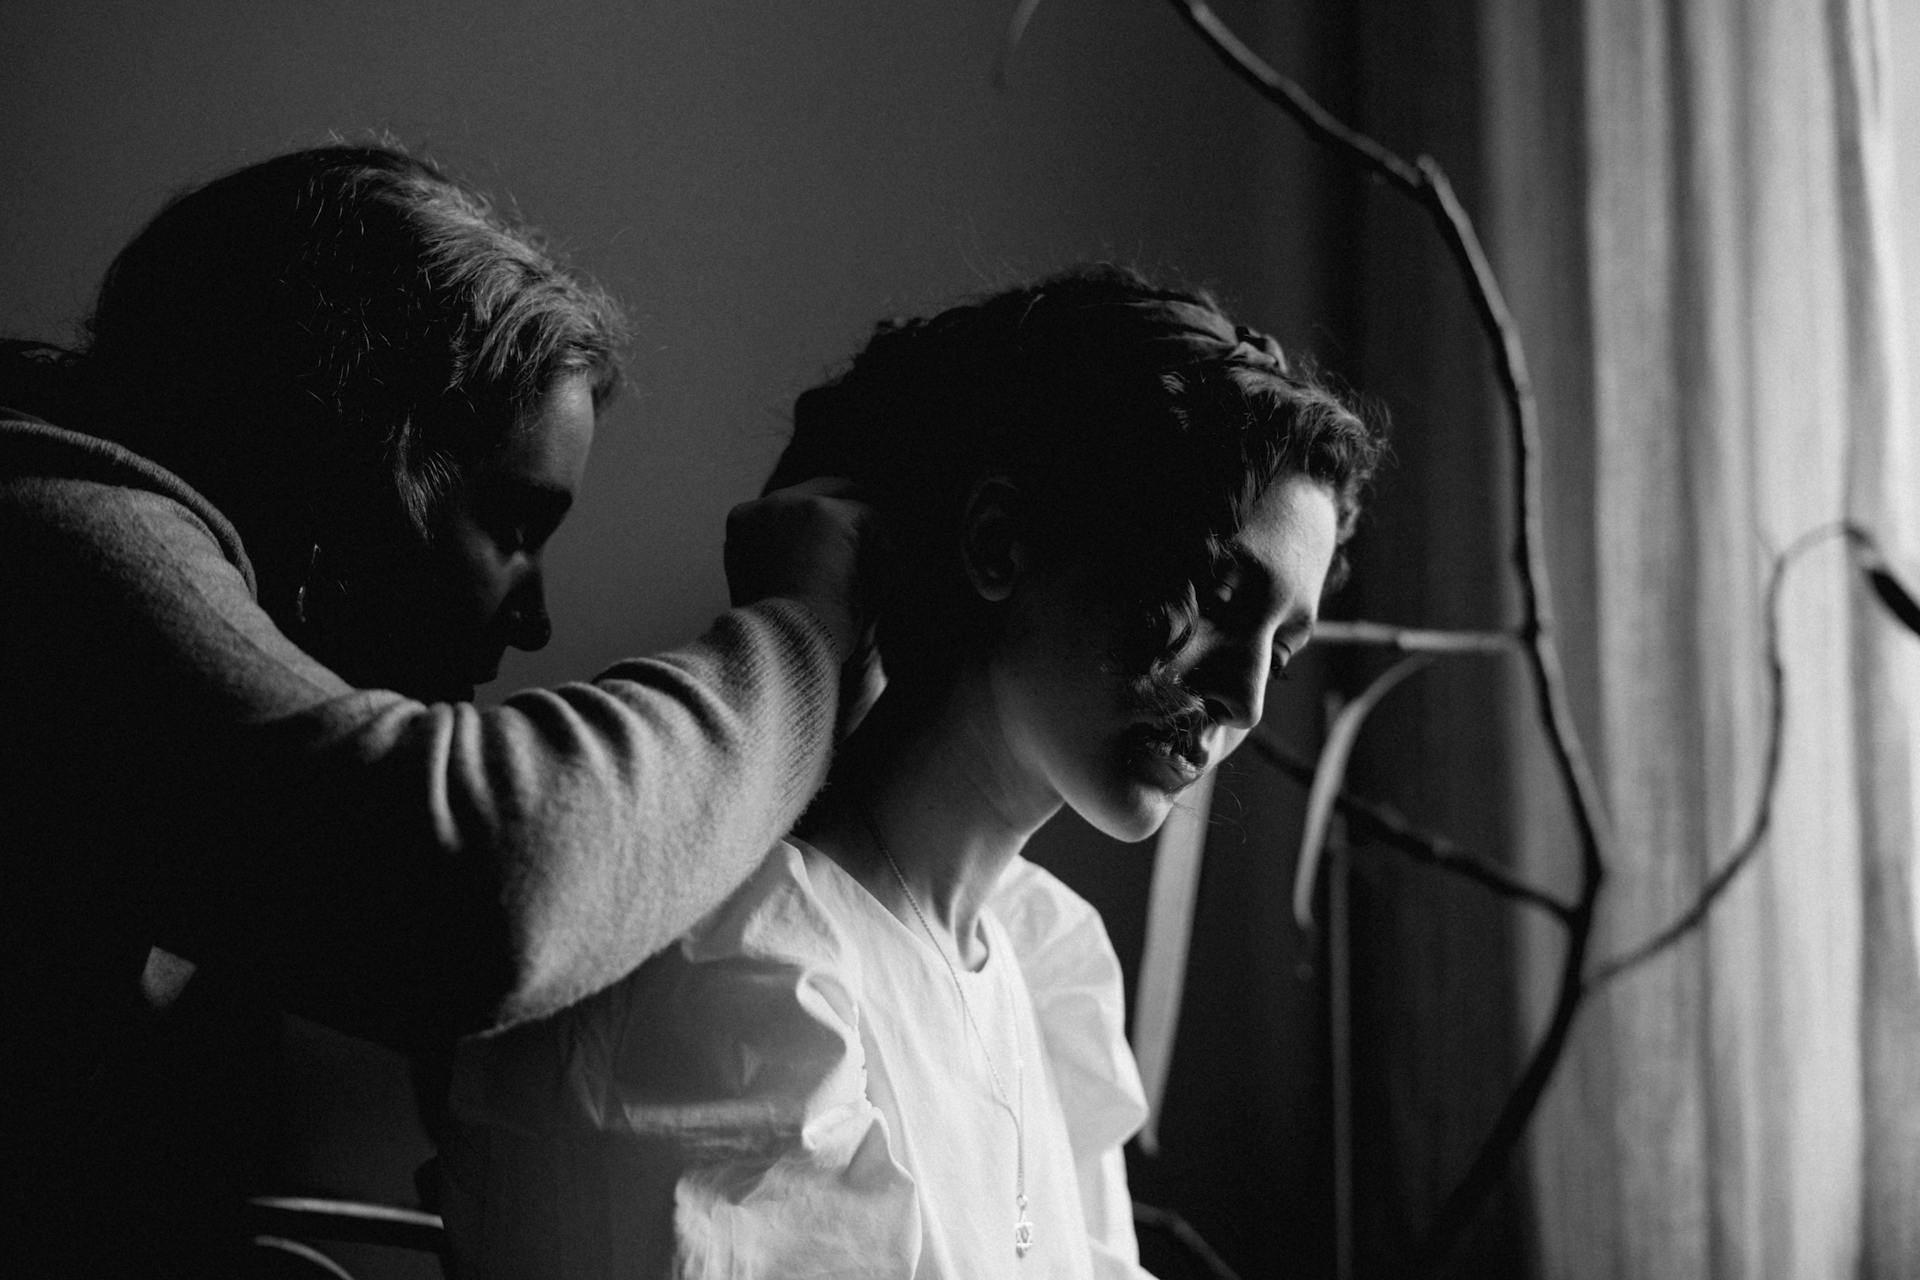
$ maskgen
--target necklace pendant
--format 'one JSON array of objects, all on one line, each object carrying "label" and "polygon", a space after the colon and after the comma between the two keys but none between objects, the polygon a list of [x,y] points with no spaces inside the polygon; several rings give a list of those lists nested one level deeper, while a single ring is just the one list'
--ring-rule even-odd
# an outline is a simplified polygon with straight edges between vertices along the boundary
[{"label": "necklace pendant", "polygon": [[1023,1258],[1034,1244],[1033,1225],[1028,1219],[1026,1214],[1027,1198],[1021,1195],[1017,1200],[1019,1213],[1014,1230],[1014,1241],[1017,1257]]}]

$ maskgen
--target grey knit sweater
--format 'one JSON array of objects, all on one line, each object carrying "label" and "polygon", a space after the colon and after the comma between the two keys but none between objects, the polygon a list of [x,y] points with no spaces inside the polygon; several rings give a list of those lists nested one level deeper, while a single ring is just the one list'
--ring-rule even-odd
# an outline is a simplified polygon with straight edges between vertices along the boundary
[{"label": "grey knit sweater", "polygon": [[187,992],[213,975],[269,1003],[405,1048],[541,1016],[611,983],[680,933],[740,882],[791,823],[825,774],[834,716],[837,664],[827,629],[801,604],[775,602],[723,615],[703,637],[670,654],[618,663],[591,681],[517,694],[496,708],[421,704],[390,692],[351,688],[281,634],[256,602],[252,570],[233,526],[178,478],[113,444],[0,412],[0,997],[7,1110],[39,1117],[0,1129],[0,1155],[20,1177],[19,1148],[84,1127],[175,1014],[157,1007],[174,986],[150,961],[156,946],[200,966]]}]

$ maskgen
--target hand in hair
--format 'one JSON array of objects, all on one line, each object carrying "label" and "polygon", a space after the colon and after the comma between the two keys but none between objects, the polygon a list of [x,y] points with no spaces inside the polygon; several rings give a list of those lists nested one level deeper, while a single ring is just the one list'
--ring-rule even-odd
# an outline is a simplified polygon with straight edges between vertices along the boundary
[{"label": "hand in hair", "polygon": [[728,515],[724,557],[731,600],[736,607],[775,597],[796,600],[810,607],[831,632],[838,651],[851,676],[864,666],[863,651],[870,649],[874,594],[867,567],[872,558],[873,509],[848,495],[854,490],[850,480],[817,477],[739,504]]}]

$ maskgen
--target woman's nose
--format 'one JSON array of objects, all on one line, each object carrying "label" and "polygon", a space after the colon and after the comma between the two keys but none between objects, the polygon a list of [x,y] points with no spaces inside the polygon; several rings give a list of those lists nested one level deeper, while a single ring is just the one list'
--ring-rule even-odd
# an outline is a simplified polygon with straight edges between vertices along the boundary
[{"label": "woman's nose", "polygon": [[1264,699],[1270,674],[1271,652],[1264,644],[1235,643],[1219,645],[1196,669],[1194,684],[1217,723],[1249,731],[1260,722],[1264,712]]}]

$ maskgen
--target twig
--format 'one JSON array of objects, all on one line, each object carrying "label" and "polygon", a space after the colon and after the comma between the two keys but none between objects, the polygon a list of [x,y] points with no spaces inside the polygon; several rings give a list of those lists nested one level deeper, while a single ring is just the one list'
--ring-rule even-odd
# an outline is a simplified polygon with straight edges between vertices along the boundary
[{"label": "twig", "polygon": [[[1839,533],[1876,559],[1863,567],[1870,586],[1893,616],[1920,636],[1920,604],[1893,576],[1865,531],[1851,524],[1826,526],[1798,539],[1777,561],[1768,588],[1770,683],[1773,699],[1763,783],[1748,832],[1680,918],[1635,950],[1582,976],[1612,840],[1600,791],[1577,733],[1554,635],[1544,551],[1537,413],[1519,335],[1475,229],[1442,170],[1428,156],[1409,162],[1331,115],[1293,81],[1266,64],[1201,0],[1168,0],[1228,68],[1294,119],[1312,137],[1393,186],[1427,211],[1466,282],[1478,318],[1493,347],[1495,368],[1513,431],[1517,518],[1513,553],[1523,619],[1513,632],[1433,631],[1362,622],[1322,624],[1322,642],[1386,646],[1406,652],[1453,654],[1518,650],[1526,660],[1545,736],[1573,810],[1580,847],[1581,883],[1576,901],[1564,903],[1510,877],[1490,863],[1462,855],[1445,839],[1417,831],[1395,812],[1340,792],[1336,806],[1406,853],[1470,877],[1499,893],[1546,909],[1566,927],[1568,934],[1552,1014],[1512,1091],[1462,1176],[1440,1208],[1419,1251],[1420,1269],[1437,1273],[1445,1267],[1465,1230],[1497,1186],[1556,1066],[1584,996],[1648,959],[1699,926],[1718,898],[1759,851],[1769,826],[1784,740],[1784,675],[1778,645],[1778,594],[1787,565],[1816,542]],[[1310,780],[1315,769],[1262,739],[1255,748],[1294,776]],[[1009,55],[1039,0],[1020,0],[1004,52]]]},{"label": "twig", "polygon": [[1599,789],[1579,739],[1554,638],[1542,539],[1541,484],[1536,410],[1520,338],[1474,227],[1439,166],[1425,156],[1412,166],[1370,138],[1338,122],[1298,86],[1266,64],[1225,26],[1203,0],[1169,0],[1174,9],[1233,71],[1299,122],[1315,139],[1355,159],[1396,186],[1428,212],[1469,285],[1475,309],[1493,347],[1497,375],[1508,410],[1515,446],[1517,523],[1513,555],[1520,588],[1523,637],[1537,705],[1561,781],[1570,798],[1581,848],[1581,888],[1565,923],[1568,936],[1552,1014],[1514,1088],[1463,1174],[1440,1208],[1418,1255],[1422,1268],[1436,1271],[1445,1265],[1467,1227],[1498,1184],[1560,1058],[1584,992],[1582,977],[1609,841]]},{"label": "twig", "polygon": [[1526,639],[1517,632],[1407,628],[1367,621],[1322,621],[1316,625],[1313,634],[1314,645],[1365,645],[1389,648],[1400,652],[1441,654],[1506,653],[1521,651]]},{"label": "twig", "polygon": [[[1513,877],[1492,861],[1465,851],[1447,836],[1424,830],[1390,806],[1342,791],[1335,799],[1337,810],[1354,825],[1356,835],[1367,836],[1419,862],[1470,879],[1505,897],[1542,909],[1564,923],[1574,906]],[[1317,765],[1266,737],[1250,737],[1246,745],[1274,767],[1304,785],[1310,785]]]},{"label": "twig", "polygon": [[1324,109],[1294,81],[1279,74],[1254,53],[1207,5],[1196,0],[1170,0],[1180,14],[1231,69],[1288,112],[1317,141],[1360,159],[1366,168],[1425,204],[1423,179],[1415,167],[1368,136],[1355,131]]},{"label": "twig", "polygon": [[1693,903],[1670,924],[1630,952],[1601,964],[1584,981],[1587,992],[1596,990],[1657,955],[1699,926],[1714,904],[1761,847],[1770,825],[1784,742],[1785,674],[1781,652],[1779,600],[1787,571],[1801,556],[1821,543],[1842,535],[1855,545],[1871,545],[1871,538],[1847,522],[1834,522],[1805,532],[1774,560],[1766,593],[1766,654],[1770,700],[1767,745],[1760,786],[1748,830],[1725,862],[1706,880]]}]

